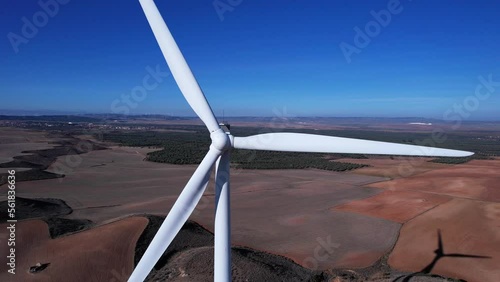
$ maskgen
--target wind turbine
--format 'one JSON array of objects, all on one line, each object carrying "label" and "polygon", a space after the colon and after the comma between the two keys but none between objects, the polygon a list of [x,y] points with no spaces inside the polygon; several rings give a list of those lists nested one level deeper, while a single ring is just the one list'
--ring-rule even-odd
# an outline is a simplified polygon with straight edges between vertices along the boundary
[{"label": "wind turbine", "polygon": [[208,128],[212,142],[208,152],[199,165],[181,193],[129,279],[129,281],[143,281],[165,251],[196,207],[206,188],[209,180],[210,172],[214,164],[216,169],[215,225],[214,230],[215,235],[214,258],[214,281],[231,281],[230,210],[230,185],[229,180],[230,158],[230,152],[233,148],[240,149],[300,152],[331,153],[383,154],[392,155],[433,156],[462,157],[474,154],[470,152],[391,143],[356,139],[297,133],[270,133],[244,137],[236,137],[222,130],[214,115],[212,110],[155,4],[153,0],[139,0],[143,10],[174,78],[185,98],[194,111]]}]

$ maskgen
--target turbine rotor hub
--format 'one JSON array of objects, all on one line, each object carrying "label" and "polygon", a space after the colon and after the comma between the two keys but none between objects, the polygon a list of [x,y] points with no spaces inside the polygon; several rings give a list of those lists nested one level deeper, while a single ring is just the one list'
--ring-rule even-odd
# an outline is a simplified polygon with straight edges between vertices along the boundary
[{"label": "turbine rotor hub", "polygon": [[212,141],[212,146],[218,150],[222,152],[227,150],[231,148],[232,146],[232,136],[225,132],[221,129],[215,130],[217,131],[212,132],[210,136]]}]

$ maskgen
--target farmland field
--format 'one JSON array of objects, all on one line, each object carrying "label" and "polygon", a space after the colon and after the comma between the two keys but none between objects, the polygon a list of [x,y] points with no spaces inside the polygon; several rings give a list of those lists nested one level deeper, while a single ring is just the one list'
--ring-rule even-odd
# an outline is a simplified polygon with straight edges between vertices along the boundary
[{"label": "farmland field", "polygon": [[[433,158],[388,156],[319,154],[297,154],[266,152],[255,154],[235,151],[232,166],[232,241],[234,245],[249,249],[234,249],[239,272],[246,273],[250,253],[261,261],[253,267],[262,267],[264,261],[292,269],[297,277],[326,277],[334,277],[349,268],[360,277],[373,277],[387,273],[391,278],[420,271],[431,262],[438,228],[443,235],[445,251],[492,257],[487,259],[442,258],[430,273],[475,281],[495,281],[500,242],[498,205],[500,201],[498,143],[484,136],[495,136],[495,132],[472,133],[460,132],[449,136],[447,143],[439,146],[478,151],[478,156],[460,164],[432,162]],[[118,276],[128,277],[133,268],[135,242],[144,231],[150,215],[165,216],[192,173],[209,144],[208,135],[197,125],[164,125],[160,128],[140,129],[107,128],[96,133],[62,125],[53,129],[3,127],[0,142],[3,168],[14,168],[27,175],[17,185],[17,197],[39,201],[49,198],[62,200],[73,211],[57,214],[29,211],[28,216],[19,223],[19,267],[25,269],[39,262],[51,262],[47,269],[35,274],[24,274],[43,282],[57,273],[74,272],[66,262],[71,260],[83,274],[86,268],[95,268],[94,257],[109,257],[108,251],[127,259],[112,259],[106,270],[95,272],[95,277],[113,279]],[[155,270],[155,277],[162,277],[166,272],[191,263],[191,254],[209,258],[213,230],[214,188],[213,179],[190,219],[208,230],[204,237],[185,237],[191,238],[178,253],[179,260],[169,260],[165,267]],[[380,132],[369,130],[336,130],[324,129],[314,133],[411,143],[426,136],[421,132],[402,133],[398,131]],[[233,129],[243,135],[258,133],[255,127]],[[98,251],[87,245],[93,238],[99,240]],[[115,237],[127,233],[120,241],[128,242],[117,247]],[[51,238],[50,233],[65,231],[63,237]],[[466,265],[472,265],[481,272],[468,271]],[[0,187],[4,201],[6,185]],[[292,264],[282,260],[279,256],[291,259]],[[87,257],[78,254],[86,249]],[[205,242],[194,246],[188,242]],[[260,254],[264,251],[278,257]],[[64,249],[65,256],[57,255]],[[311,131],[297,128],[293,131]]]}]

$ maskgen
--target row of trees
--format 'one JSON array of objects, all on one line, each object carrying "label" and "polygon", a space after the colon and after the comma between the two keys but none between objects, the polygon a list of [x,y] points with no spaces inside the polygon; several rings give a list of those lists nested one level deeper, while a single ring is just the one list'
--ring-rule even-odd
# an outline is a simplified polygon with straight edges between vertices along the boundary
[{"label": "row of trees", "polygon": [[[149,131],[145,132],[133,131],[113,131],[102,134],[104,139],[128,146],[150,146],[160,147],[164,149],[147,154],[147,160],[158,162],[177,164],[198,164],[207,152],[211,141],[204,127],[189,127],[190,132],[160,131]],[[300,132],[354,138],[422,145],[472,151],[476,153],[472,158],[439,158],[432,160],[435,162],[453,164],[463,163],[473,159],[482,159],[500,155],[500,140],[483,135],[492,133],[475,132],[447,134],[445,142],[432,142],[429,134],[421,133],[368,131],[362,130],[324,130],[320,131],[302,130]],[[334,162],[340,158],[367,158],[363,155],[349,154],[317,154],[259,151],[234,150],[232,154],[232,162],[240,168],[257,169],[314,168],[337,171],[351,170],[365,166],[360,164]],[[239,136],[246,136],[266,132],[259,129],[245,127],[232,129],[232,134]],[[281,131],[291,131],[286,129]]]},{"label": "row of trees", "polygon": [[[128,146],[158,146],[164,149],[152,152],[147,155],[147,160],[155,162],[175,164],[198,164],[203,159],[210,145],[210,140],[207,134],[203,132],[188,133],[182,132],[125,132],[115,131],[102,134],[105,140],[116,142]],[[332,160],[344,157],[348,157],[367,158],[363,155],[347,155],[298,153],[263,151],[233,150],[232,155],[232,163],[239,168],[252,169],[295,169],[312,168],[336,171],[345,171],[367,166],[360,164],[336,162]]]}]

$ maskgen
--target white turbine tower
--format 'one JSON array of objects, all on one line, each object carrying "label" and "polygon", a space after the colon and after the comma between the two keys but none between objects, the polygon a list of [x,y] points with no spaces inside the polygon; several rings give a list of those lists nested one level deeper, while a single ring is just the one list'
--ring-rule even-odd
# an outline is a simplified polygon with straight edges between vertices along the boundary
[{"label": "white turbine tower", "polygon": [[231,281],[230,209],[229,174],[231,149],[268,150],[279,151],[329,153],[383,154],[392,155],[464,157],[474,154],[470,152],[383,142],[308,134],[294,133],[272,133],[262,134],[246,137],[235,137],[221,129],[205,97],[156,6],[152,0],[139,0],[149,23],[174,78],[186,100],[195,112],[208,128],[212,142],[209,150],[181,193],[129,279],[129,281],[143,281],[157,262],[192,213],[207,187],[211,169],[216,163],[216,192],[214,266],[214,282]]}]

